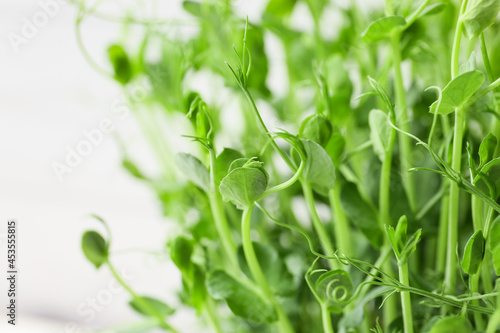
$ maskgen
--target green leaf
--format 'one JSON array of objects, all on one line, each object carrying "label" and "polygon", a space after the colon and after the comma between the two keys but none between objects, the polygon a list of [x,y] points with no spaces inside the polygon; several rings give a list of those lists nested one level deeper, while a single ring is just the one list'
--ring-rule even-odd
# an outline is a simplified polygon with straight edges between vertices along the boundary
[{"label": "green leaf", "polygon": [[269,182],[269,175],[263,166],[263,163],[258,161],[254,158],[250,159],[246,158],[238,158],[231,163],[229,167],[228,172],[229,173],[235,169],[237,168],[248,167],[256,168],[263,172],[265,174],[266,178],[266,182]]},{"label": "green leaf", "polygon": [[297,1],[298,0],[270,0],[266,8],[266,12],[267,14],[271,14],[277,17],[283,17],[291,14]]},{"label": "green leaf", "polygon": [[196,185],[206,191],[209,189],[210,178],[208,170],[205,166],[199,159],[194,156],[190,154],[182,153],[177,153],[176,160],[180,170],[184,173],[186,177],[190,180]]},{"label": "green leaf", "polygon": [[218,185],[222,179],[228,174],[229,168],[232,162],[237,159],[243,158],[243,155],[239,151],[229,148],[224,148],[222,152],[217,156],[215,163],[216,167],[215,178]]},{"label": "green leaf", "polygon": [[108,253],[108,245],[102,236],[98,232],[94,231],[87,231],[83,234],[82,241],[82,249],[87,259],[92,263],[98,268],[107,261]]},{"label": "green leaf", "polygon": [[191,263],[191,258],[193,251],[193,246],[192,241],[184,236],[179,236],[172,241],[170,245],[170,256],[175,265],[183,272],[189,271]]},{"label": "green leaf", "polygon": [[397,258],[399,259],[403,250],[407,243],[407,220],[406,216],[401,216],[397,224],[396,229],[389,225],[385,225],[387,234],[392,247],[395,253]]},{"label": "green leaf", "polygon": [[458,316],[450,316],[442,319],[437,322],[432,328],[429,333],[472,333],[473,331],[472,325],[466,317]]},{"label": "green leaf", "polygon": [[464,34],[470,39],[478,37],[481,33],[485,29],[492,24],[500,11],[500,1],[496,0],[470,0],[467,4],[466,10],[462,17],[462,19],[464,30]]},{"label": "green leaf", "polygon": [[252,205],[264,192],[266,190],[268,181],[267,178],[267,174],[260,169],[260,167],[246,166],[238,167],[232,170],[221,182],[219,188],[224,201],[231,201],[240,209],[245,209]]},{"label": "green leaf", "polygon": [[207,293],[206,286],[206,279],[205,272],[201,266],[193,263],[192,279],[191,298],[192,305],[197,309],[198,314],[200,314],[205,304],[206,297]]},{"label": "green leaf", "polygon": [[385,156],[389,149],[390,137],[391,137],[392,127],[390,126],[389,121],[387,114],[380,110],[376,109],[370,111],[369,116],[370,136],[373,146],[375,152],[381,161],[385,160]]},{"label": "green leaf", "polygon": [[401,216],[397,224],[395,234],[396,239],[398,243],[399,249],[402,250],[407,243],[408,239],[407,238],[407,227],[408,223],[407,218],[406,216]]},{"label": "green leaf", "polygon": [[133,75],[133,71],[131,63],[128,56],[122,46],[118,45],[112,45],[107,49],[108,57],[111,62],[113,66],[114,72],[114,78],[119,82],[124,85],[128,83],[132,79]]},{"label": "green leaf", "polygon": [[313,115],[308,117],[302,122],[299,132],[299,138],[305,139],[316,142],[323,147],[327,145],[332,135],[332,125],[328,119],[318,114]]},{"label": "green leaf", "polygon": [[476,55],[475,51],[472,51],[468,61],[461,65],[459,69],[459,74],[466,73],[464,72],[474,71],[476,68]]},{"label": "green leaf", "polygon": [[327,196],[329,191],[334,188],[336,176],[335,171],[335,167],[331,158],[324,148],[317,143],[313,141],[302,139],[301,141],[304,147],[305,153],[307,158],[305,167],[302,175],[310,182],[314,191],[322,195]]},{"label": "green leaf", "polygon": [[184,0],[182,4],[184,10],[195,16],[201,16],[202,12],[201,5],[201,3],[196,1],[190,1]]},{"label": "green leaf", "polygon": [[[277,250],[273,246],[257,242],[253,242],[254,249],[260,265],[268,283],[272,290],[277,294],[283,296],[290,295],[295,292],[295,286],[293,282],[293,277],[284,265],[282,260],[280,258]],[[241,269],[247,277],[252,278],[252,276],[246,261],[243,249],[240,245],[238,249],[238,261]]]},{"label": "green leaf", "polygon": [[361,35],[364,41],[368,43],[378,41],[387,37],[397,28],[406,24],[406,20],[400,16],[387,16],[372,22]]},{"label": "green leaf", "polygon": [[125,158],[122,162],[122,165],[130,174],[136,178],[143,180],[148,180],[148,177],[145,176],[137,166],[135,163],[130,160]]},{"label": "green leaf", "polygon": [[330,312],[339,313],[343,310],[346,305],[350,303],[353,292],[353,286],[349,274],[345,271],[340,269],[327,272],[321,275],[317,280],[315,284],[315,290],[318,295],[326,305]]},{"label": "green leaf", "polygon": [[466,149],[468,157],[469,167],[473,179],[476,177],[477,171],[476,163],[473,156],[472,149],[469,143],[467,141]]},{"label": "green leaf", "polygon": [[468,241],[465,248],[464,252],[463,259],[461,266],[465,273],[472,275],[477,273],[482,262],[484,255],[485,245],[485,241],[483,235],[482,230],[477,230],[471,237]]},{"label": "green leaf", "polygon": [[488,238],[490,251],[492,254],[492,259],[495,272],[497,276],[500,276],[500,216],[493,221],[490,229]]},{"label": "green leaf", "polygon": [[331,138],[328,144],[325,148],[326,152],[327,151],[331,158],[333,163],[334,163],[334,166],[338,167],[341,163],[344,154],[346,143],[345,139],[341,133],[337,131],[333,133]]},{"label": "green leaf", "polygon": [[273,305],[267,301],[259,294],[255,291],[247,286],[242,284],[222,270],[215,270],[208,275],[207,282],[207,289],[211,296],[216,299],[225,300],[228,306],[235,315],[257,323],[268,322],[273,322],[277,320],[277,316]]},{"label": "green leaf", "polygon": [[154,298],[146,296],[139,296],[139,299],[134,299],[128,303],[134,310],[141,314],[147,316],[154,317],[159,314],[162,318],[173,314],[175,310],[163,302]]},{"label": "green leaf", "polygon": [[362,198],[355,184],[350,182],[343,185],[341,192],[341,204],[346,214],[352,222],[365,236],[375,248],[379,248],[383,244],[384,238],[384,233],[378,220],[378,215],[374,208]]},{"label": "green leaf", "polygon": [[398,265],[402,265],[406,263],[411,255],[415,252],[416,248],[416,246],[420,240],[422,230],[418,229],[408,240],[405,245],[401,252],[400,257],[398,261]]},{"label": "green leaf", "polygon": [[493,157],[497,144],[497,138],[491,133],[489,133],[483,140],[481,143],[479,150],[480,163],[478,168],[479,170],[489,162]]},{"label": "green leaf", "polygon": [[439,100],[433,103],[430,108],[430,113],[447,114],[452,112],[457,108],[462,107],[469,99],[481,86],[485,78],[483,74],[476,70],[471,71],[459,75],[449,82],[442,92],[441,101],[438,109],[437,110]]},{"label": "green leaf", "polygon": [[478,171],[473,183],[478,187],[484,192],[488,194],[494,199],[496,200],[500,194],[500,158],[494,158],[488,162]]},{"label": "green leaf", "polygon": [[437,3],[430,5],[426,6],[424,10],[422,11],[418,17],[421,18],[425,16],[427,16],[437,14],[444,10],[446,8],[447,4],[445,3]]}]

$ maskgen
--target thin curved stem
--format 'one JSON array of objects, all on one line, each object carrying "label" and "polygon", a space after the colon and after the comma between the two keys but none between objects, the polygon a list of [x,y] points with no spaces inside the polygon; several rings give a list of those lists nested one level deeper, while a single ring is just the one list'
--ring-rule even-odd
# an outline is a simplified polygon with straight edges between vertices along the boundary
[{"label": "thin curved stem", "polygon": [[254,249],[251,237],[251,216],[253,205],[243,211],[241,227],[243,251],[250,271],[255,281],[269,301],[271,301],[275,307],[278,314],[279,326],[281,332],[286,333],[294,332],[293,328],[286,314],[274,296],[274,295],[261,268]]},{"label": "thin curved stem", "polygon": [[158,321],[160,326],[165,329],[175,333],[179,333],[172,326],[167,323],[162,315],[153,307],[147,302],[143,300],[143,298],[137,295],[129,285],[123,280],[109,260],[107,258],[106,262],[110,270],[115,278],[125,290],[127,290],[137,304],[143,309],[155,317]]}]

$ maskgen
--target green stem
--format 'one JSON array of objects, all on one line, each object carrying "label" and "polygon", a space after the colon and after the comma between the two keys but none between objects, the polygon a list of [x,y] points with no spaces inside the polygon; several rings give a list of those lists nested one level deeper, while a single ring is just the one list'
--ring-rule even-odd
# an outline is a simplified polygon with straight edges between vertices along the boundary
[{"label": "green stem", "polygon": [[228,258],[232,269],[239,270],[238,260],[236,255],[237,251],[225,213],[221,196],[219,192],[215,177],[216,168],[215,161],[215,153],[212,149],[210,152],[210,175],[211,181],[209,193],[209,200],[215,226],[218,233],[227,258]]},{"label": "green stem", "polygon": [[[457,264],[455,255],[458,239],[458,231],[459,201],[459,186],[453,181],[450,186],[449,217],[448,223],[447,238],[446,266],[445,269],[445,292],[449,294],[453,294],[455,290]],[[455,172],[460,172],[461,168],[462,145],[464,124],[464,115],[461,109],[457,109],[455,113],[455,126],[453,146],[453,152],[452,167]]]},{"label": "green stem", "polygon": [[127,283],[123,280],[109,260],[107,258],[106,262],[110,270],[115,278],[118,282],[132,297],[137,304],[144,310],[155,317],[158,320],[159,324],[163,329],[170,330],[171,332],[178,333],[174,328],[167,323],[162,315],[153,307],[149,303],[144,301],[142,297],[138,296]]},{"label": "green stem", "polygon": [[[457,244],[459,205],[459,186],[453,181],[450,186],[449,212],[446,263],[444,287],[445,292],[451,294],[455,293],[456,273],[456,262],[455,253]],[[453,143],[452,165],[452,169],[459,174],[461,173],[461,168],[462,146],[464,126],[464,110],[458,107],[455,111],[455,123]],[[459,59],[461,38],[463,25],[461,21],[461,15],[465,9],[468,0],[463,0],[457,23],[453,45],[452,52],[451,66],[452,78],[456,77],[459,72]]]},{"label": "green stem", "polygon": [[[481,269],[481,277],[483,289],[486,292],[491,292],[493,289],[493,283],[491,275],[492,267],[491,256],[490,252],[486,248]],[[480,36],[480,40],[481,54],[489,82],[493,82],[494,78],[490,63],[483,32]],[[488,238],[489,228],[494,216],[494,212],[492,207],[488,207],[486,213],[486,217],[484,220],[484,234],[486,239]],[[496,138],[500,138],[500,121],[497,116],[493,116],[493,123],[491,131]],[[500,114],[499,113],[500,104],[494,94],[493,96],[494,104],[496,115]],[[500,140],[497,144],[493,157],[499,156],[500,152]]]},{"label": "green stem", "polygon": [[[379,222],[384,230],[384,225],[392,225],[390,215],[390,185],[393,151],[396,135],[396,131],[392,128],[390,133],[389,144],[382,163],[382,168],[380,177],[379,198],[380,217]],[[390,324],[397,316],[397,306],[396,299],[390,296],[386,301],[383,307],[383,319],[385,330],[388,330]],[[391,276],[395,276],[390,261],[387,261],[383,266],[384,272]]]},{"label": "green stem", "polygon": [[443,196],[441,203],[440,211],[440,215],[438,237],[438,245],[436,263],[436,271],[439,273],[444,273],[446,266],[447,236],[448,221],[449,201],[449,194]]},{"label": "green stem", "polygon": [[396,133],[394,129],[391,129],[388,147],[382,162],[382,168],[380,176],[379,200],[380,218],[380,222],[384,228],[384,224],[392,225],[390,215],[390,185],[392,166],[393,148],[394,146]]},{"label": "green stem", "polygon": [[349,222],[341,205],[340,198],[341,184],[337,184],[335,188],[329,191],[329,197],[330,203],[332,210],[332,214],[335,218],[334,219],[335,237],[337,248],[341,249],[343,253],[350,257],[354,255],[353,247],[352,244],[350,227]]},{"label": "green stem", "polygon": [[498,78],[498,79],[489,84],[488,86],[477,93],[466,103],[466,107],[471,105],[478,101],[480,99],[485,96],[490,92],[494,90],[498,87],[500,86],[500,78]]},{"label": "green stem", "polygon": [[[500,292],[498,292],[497,300],[496,309],[493,314],[489,319],[488,325],[487,326],[486,333],[496,333],[497,329],[500,325]],[[497,280],[496,284],[495,289],[499,290],[499,280]]]},{"label": "green stem", "polygon": [[[316,210],[314,197],[312,189],[310,184],[307,180],[301,179],[302,188],[307,205],[311,218],[313,226],[319,238],[322,247],[324,251],[327,256],[333,256],[335,252],[334,248],[331,242],[326,229],[323,223],[320,219],[318,215]],[[329,260],[330,267],[334,268],[338,267],[338,262],[335,260]]]},{"label": "green stem", "polygon": [[320,303],[322,320],[323,328],[323,332],[326,333],[334,333],[332,322],[330,314],[326,305]]},{"label": "green stem", "polygon": [[[410,293],[408,292],[401,292],[401,299],[403,316],[404,328],[404,333],[413,333],[413,322],[411,302]],[[408,262],[399,266],[399,279],[402,284],[409,286]]]},{"label": "green stem", "polygon": [[[471,296],[475,296],[473,295],[479,293],[479,273],[475,274],[470,275],[469,280],[469,285],[471,293]],[[475,324],[475,330],[478,331],[484,331],[485,327],[483,319],[482,314],[474,311],[473,315]],[[479,306],[479,300],[472,300],[472,304]]]},{"label": "green stem", "polygon": [[269,132],[262,118],[253,98],[248,90],[244,86],[240,86],[250,104],[258,123],[258,127],[264,136],[267,137],[273,147],[280,155],[287,164],[294,171],[296,168],[293,163],[290,159],[277,144],[274,139]]},{"label": "green stem", "polygon": [[[395,33],[391,36],[393,57],[394,75],[396,99],[396,105],[398,112],[398,126],[406,132],[410,132],[410,128],[408,120],[408,115],[406,93],[403,82],[403,78],[401,68],[401,56],[400,43],[401,33]],[[403,185],[406,193],[411,211],[416,212],[416,203],[413,173],[408,171],[411,166],[410,159],[411,146],[410,139],[407,135],[399,134],[398,139],[400,150],[400,167]]]},{"label": "green stem", "polygon": [[204,309],[210,323],[212,327],[214,332],[219,333],[223,333],[223,332],[218,321],[217,316],[214,310],[215,304],[211,298],[207,297],[206,303]]},{"label": "green stem", "polygon": [[409,27],[417,20],[419,16],[425,8],[430,2],[432,0],[424,0],[418,8],[406,19],[407,23],[406,24],[401,30],[405,30]]},{"label": "green stem", "polygon": [[293,328],[286,314],[276,299],[269,285],[261,268],[254,249],[251,237],[251,216],[253,205],[252,205],[243,211],[241,228],[242,238],[242,244],[244,253],[248,266],[253,278],[263,293],[275,307],[278,314],[278,323],[281,332],[287,333],[288,332],[294,332]]}]

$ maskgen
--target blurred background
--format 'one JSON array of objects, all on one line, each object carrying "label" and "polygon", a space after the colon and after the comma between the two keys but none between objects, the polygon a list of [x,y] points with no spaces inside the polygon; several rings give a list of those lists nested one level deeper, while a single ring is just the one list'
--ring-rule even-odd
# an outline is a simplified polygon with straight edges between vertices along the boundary
[{"label": "blurred background", "polygon": [[[83,256],[80,245],[82,232],[90,228],[99,229],[100,225],[88,214],[96,214],[107,220],[112,230],[115,250],[142,249],[160,252],[174,226],[163,215],[159,202],[151,189],[130,176],[121,166],[123,151],[119,145],[127,144],[127,151],[141,161],[141,166],[154,172],[156,164],[133,116],[118,116],[114,109],[117,103],[124,103],[124,97],[116,83],[94,70],[79,49],[75,33],[76,5],[54,0],[29,1],[25,0],[0,0],[0,43],[2,51],[0,90],[0,242],[5,240],[6,219],[17,219],[19,244],[18,323],[14,330],[1,319],[0,332],[86,332],[137,320],[141,317],[127,306],[129,295],[117,289],[107,267],[96,270]],[[169,260],[137,252],[116,256],[115,265],[141,294],[153,294],[175,305],[177,301],[175,291],[181,283],[179,274]],[[122,33],[119,24],[91,16],[82,26],[82,40],[93,59],[101,66],[109,66],[105,50]],[[171,34],[190,34],[189,16],[181,10],[182,0],[156,1],[155,15],[166,19],[185,20],[184,28],[167,30]],[[280,48],[267,50],[272,65],[268,85],[274,93],[286,90],[286,76]],[[95,138],[96,143],[87,149],[88,155],[74,161],[74,167],[62,170],[61,166],[83,142],[105,123],[111,132]],[[258,19],[267,1],[239,1],[234,2],[235,11],[242,17],[248,15],[250,20]],[[199,331],[193,311],[183,309],[174,315],[172,325],[184,328],[183,332]],[[291,20],[297,29],[312,29],[312,19],[305,7],[297,6]],[[126,8],[134,8],[122,1],[109,1],[102,4],[107,14],[120,16]],[[176,150],[186,150],[186,140],[181,140],[179,133],[170,133]],[[0,279],[0,304],[6,304],[6,279]],[[332,19],[324,21],[326,33],[335,34],[336,20]],[[6,270],[6,260],[0,256],[2,272]],[[5,244],[0,244],[3,257]]]}]

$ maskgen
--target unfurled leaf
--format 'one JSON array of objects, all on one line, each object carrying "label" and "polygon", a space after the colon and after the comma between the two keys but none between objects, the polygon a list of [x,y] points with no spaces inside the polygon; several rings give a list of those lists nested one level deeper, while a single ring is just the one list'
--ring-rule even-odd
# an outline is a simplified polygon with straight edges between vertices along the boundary
[{"label": "unfurled leaf", "polygon": [[401,252],[398,262],[398,265],[402,265],[406,263],[411,255],[415,252],[416,248],[417,245],[420,240],[422,230],[418,229],[417,231],[410,236]]},{"label": "unfurled leaf", "polygon": [[324,147],[327,145],[332,135],[332,125],[328,119],[318,114],[314,114],[303,121],[300,128],[299,133],[299,137],[302,139],[306,139],[317,143]]},{"label": "unfurled leaf", "polygon": [[388,152],[392,129],[389,123],[389,120],[387,114],[380,110],[375,109],[370,111],[369,118],[370,132],[370,136],[373,146],[375,152],[381,161],[383,161],[387,152]]},{"label": "unfurled leaf", "polygon": [[481,143],[479,150],[480,163],[478,168],[479,170],[489,162],[493,157],[497,144],[497,138],[491,133],[489,133],[483,140]]},{"label": "unfurled leaf", "polygon": [[200,160],[194,156],[190,154],[182,153],[178,153],[176,157],[177,162],[179,169],[183,172],[186,177],[196,185],[206,191],[209,189],[210,178],[208,170],[204,164]]},{"label": "unfurled leaf", "polygon": [[442,319],[437,322],[432,328],[429,333],[472,333],[473,331],[472,325],[466,317],[458,316],[450,316]]},{"label": "unfurled leaf", "polygon": [[347,183],[342,187],[341,194],[341,204],[346,214],[352,222],[365,236],[375,248],[379,248],[383,244],[384,234],[379,222],[377,213],[373,207],[362,198],[355,184],[353,183]]},{"label": "unfurled leaf", "polygon": [[128,303],[134,310],[143,315],[148,316],[154,317],[158,315],[165,317],[174,314],[175,310],[163,302],[154,298],[149,297],[145,296],[140,296],[139,299],[134,299]]},{"label": "unfurled leaf", "polygon": [[98,232],[94,231],[87,231],[83,234],[82,241],[82,249],[87,259],[97,268],[98,268],[107,261],[108,253],[108,245],[102,236]]},{"label": "unfurled leaf", "polygon": [[345,306],[350,303],[353,292],[353,286],[349,275],[346,271],[339,269],[340,270],[335,270],[324,273],[316,280],[315,286],[315,290],[318,295],[326,305],[329,311],[332,312],[338,313],[342,312]]},{"label": "unfurled leaf", "polygon": [[327,196],[329,191],[334,188],[336,176],[335,173],[335,167],[331,158],[324,148],[317,143],[312,141],[303,139],[302,142],[307,158],[303,176],[311,183],[313,190],[320,194]]},{"label": "unfurled leaf", "polygon": [[252,205],[264,192],[266,190],[268,181],[266,172],[262,170],[260,165],[254,163],[254,167],[251,162],[247,161],[240,167],[233,168],[234,161],[230,168],[230,172],[221,182],[219,187],[221,195],[225,201],[231,201],[240,209],[245,209]]},{"label": "unfurled leaf", "polygon": [[[253,246],[260,265],[268,283],[271,288],[276,294],[284,296],[292,294],[295,290],[295,286],[293,282],[293,277],[284,265],[276,249],[270,245],[254,242],[253,241]],[[241,246],[238,250],[238,260],[241,270],[251,279],[253,278],[250,271],[245,258],[243,249]]]},{"label": "unfurled leaf", "polygon": [[211,296],[216,299],[225,300],[228,306],[234,314],[245,319],[258,323],[267,322],[273,322],[277,320],[277,315],[275,311],[274,306],[255,291],[246,285],[242,284],[222,270],[215,270],[208,275],[207,280],[207,289]]},{"label": "unfurled leaf", "polygon": [[397,28],[405,25],[406,21],[403,17],[399,16],[387,16],[372,22],[366,29],[362,34],[363,40],[368,43],[377,41],[385,38],[390,36],[393,31]]},{"label": "unfurled leaf", "polygon": [[399,220],[395,230],[391,225],[386,225],[386,230],[389,240],[394,251],[397,257],[399,258],[407,242],[407,220],[406,216],[402,216]]},{"label": "unfurled leaf", "polygon": [[[449,82],[442,92],[441,102],[437,101],[432,104],[430,108],[430,113],[447,114],[464,105],[470,98],[481,86],[485,78],[483,74],[476,70],[471,71],[459,75]],[[439,109],[437,108],[439,103]]]},{"label": "unfurled leaf", "polygon": [[464,251],[463,260],[461,266],[465,273],[470,274],[468,275],[476,274],[478,271],[483,259],[485,247],[485,241],[483,235],[482,230],[477,230],[471,237],[467,243]]},{"label": "unfurled leaf", "polygon": [[500,11],[500,1],[496,0],[470,0],[467,4],[466,10],[462,17],[462,20],[464,28],[464,33],[469,39],[477,37],[481,34],[482,31],[492,24]]},{"label": "unfurled leaf", "polygon": [[172,241],[170,245],[170,256],[175,265],[183,272],[188,272],[190,267],[191,261],[191,256],[193,252],[193,246],[192,241],[184,236],[179,236]]}]

